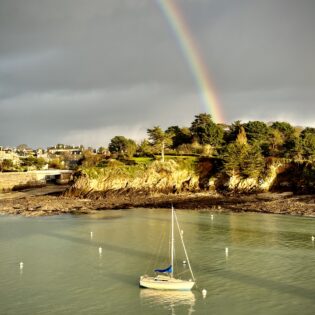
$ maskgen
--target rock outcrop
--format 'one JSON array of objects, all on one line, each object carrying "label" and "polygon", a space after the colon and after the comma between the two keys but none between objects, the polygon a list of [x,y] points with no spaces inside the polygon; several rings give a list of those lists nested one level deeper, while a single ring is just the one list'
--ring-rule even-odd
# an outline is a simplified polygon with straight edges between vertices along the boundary
[{"label": "rock outcrop", "polygon": [[271,159],[266,163],[266,167],[263,174],[258,178],[243,178],[238,175],[229,176],[222,171],[222,167],[216,165],[217,161],[214,159],[202,159],[195,163],[181,163],[174,160],[169,160],[163,163],[159,161],[155,161],[148,165],[126,165],[120,162],[114,161],[104,168],[95,168],[83,169],[78,175],[74,183],[64,196],[73,197],[98,199],[109,195],[128,194],[138,194],[145,195],[181,193],[186,192],[192,193],[197,192],[208,192],[251,193],[258,193],[271,191],[275,192],[279,191],[289,191],[307,193],[314,193],[315,180],[312,174],[315,173],[309,166],[285,161],[280,159]]},{"label": "rock outcrop", "polygon": [[134,193],[146,194],[151,195],[157,193],[178,193],[187,191],[194,192],[199,190],[199,177],[194,170],[180,165],[172,160],[170,160],[163,163],[159,161],[155,161],[148,166],[142,165],[134,165],[130,166],[124,165],[113,165],[100,169],[91,169],[82,171],[70,189],[64,194],[66,196],[98,198],[107,194]]},{"label": "rock outcrop", "polygon": [[261,176],[260,178],[242,178],[236,175],[229,177],[225,185],[229,191],[234,192],[240,193],[261,192],[268,192],[274,185],[278,175],[283,172],[288,168],[288,165],[278,160],[272,160],[267,163],[265,172],[265,176]]}]

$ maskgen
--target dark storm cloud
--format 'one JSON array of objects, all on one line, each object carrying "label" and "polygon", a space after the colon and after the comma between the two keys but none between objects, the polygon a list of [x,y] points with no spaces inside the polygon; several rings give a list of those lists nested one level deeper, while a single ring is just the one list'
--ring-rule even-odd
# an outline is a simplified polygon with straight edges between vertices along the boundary
[{"label": "dark storm cloud", "polygon": [[[146,128],[159,124],[165,127],[176,124],[189,125],[194,115],[205,110],[198,96],[198,90],[181,51],[168,23],[154,0],[95,0],[91,1],[77,0],[0,0],[0,144],[15,145],[24,142],[34,146],[43,146],[63,141],[96,145],[106,144],[111,137],[117,134],[124,134],[139,139],[144,137]],[[177,4],[181,9],[199,47],[222,104],[227,121],[254,119],[269,120],[282,119],[297,124],[315,125],[312,110],[314,102],[315,64],[312,59],[315,52],[314,28],[315,1],[309,0],[280,0],[276,1],[234,0],[177,0]]]}]

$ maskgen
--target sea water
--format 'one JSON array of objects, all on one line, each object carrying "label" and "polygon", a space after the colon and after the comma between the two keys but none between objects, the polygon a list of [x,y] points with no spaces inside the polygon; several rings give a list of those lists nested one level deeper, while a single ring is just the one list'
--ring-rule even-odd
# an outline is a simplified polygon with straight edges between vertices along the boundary
[{"label": "sea water", "polygon": [[[170,210],[135,209],[129,210],[103,211],[96,215],[62,216],[29,218],[0,216],[0,314],[10,315],[33,314],[194,314],[315,314],[315,248],[311,236],[315,234],[315,218],[258,214],[223,214],[178,210],[177,214],[181,227],[197,285],[191,292],[165,292],[139,288],[138,283],[141,274],[151,274],[154,268],[164,268],[168,266]],[[176,241],[176,257],[175,272],[179,273],[178,277],[189,279],[188,266],[182,263],[185,259],[180,249],[180,243]],[[201,293],[202,289],[208,290],[205,298]]]}]

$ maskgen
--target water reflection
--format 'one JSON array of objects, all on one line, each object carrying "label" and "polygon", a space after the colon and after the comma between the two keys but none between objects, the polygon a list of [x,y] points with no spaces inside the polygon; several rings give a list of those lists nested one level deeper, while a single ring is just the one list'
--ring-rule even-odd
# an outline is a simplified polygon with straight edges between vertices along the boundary
[{"label": "water reflection", "polygon": [[[213,222],[209,213],[188,212],[184,211],[178,213],[194,271],[200,288],[205,288],[209,291],[207,299],[202,299],[200,292],[174,292],[143,290],[138,287],[139,275],[151,270],[155,265],[155,260],[162,261],[168,256],[168,243],[160,252],[161,232],[169,230],[169,213],[165,211],[141,210],[124,211],[121,219],[106,220],[102,218],[98,220],[85,216],[75,218],[68,216],[44,218],[32,218],[0,217],[0,277],[2,286],[0,288],[0,314],[25,314],[26,310],[30,314],[91,314],[95,315],[112,314],[200,314],[205,315],[210,313],[217,314],[274,314],[278,315],[293,314],[314,314],[315,304],[315,251],[311,236],[314,235],[314,218],[289,217],[257,214],[215,214]],[[180,251],[177,252],[178,264],[176,270],[184,269]],[[19,262],[24,262],[23,270],[19,269]],[[228,261],[225,253],[225,247],[228,247]],[[99,255],[99,247],[102,247],[102,256]],[[89,237],[92,230],[93,238]]]},{"label": "water reflection", "polygon": [[163,291],[148,289],[140,289],[140,296],[141,304],[146,305],[152,307],[159,306],[172,311],[171,315],[176,314],[176,310],[178,310],[178,314],[186,314],[185,309],[189,315],[194,312],[195,299],[195,295],[190,291]]},{"label": "water reflection", "polygon": [[228,231],[230,238],[231,243],[235,245],[239,245],[245,243],[253,243],[259,241],[260,244],[264,244],[266,246],[273,246],[278,243],[279,233],[277,223],[278,222],[273,216],[249,215],[246,216],[242,215],[233,214],[228,217],[229,227]]}]

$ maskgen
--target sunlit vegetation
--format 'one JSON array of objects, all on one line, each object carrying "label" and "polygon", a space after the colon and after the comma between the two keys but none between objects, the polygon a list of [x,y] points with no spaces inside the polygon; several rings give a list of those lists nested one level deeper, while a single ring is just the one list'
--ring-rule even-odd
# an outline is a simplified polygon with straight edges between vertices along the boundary
[{"label": "sunlit vegetation", "polygon": [[[211,115],[203,113],[196,116],[189,127],[171,126],[163,130],[159,125],[147,130],[148,138],[137,144],[132,139],[128,139],[122,136],[117,136],[112,139],[109,145],[111,157],[123,161],[127,164],[142,164],[147,165],[155,160],[167,160],[172,159],[178,161],[188,159],[195,162],[202,158],[221,160],[221,170],[230,175],[237,175],[245,178],[250,177],[258,178],[264,171],[267,158],[276,158],[301,163],[306,162],[312,164],[315,160],[315,128],[305,128],[295,127],[286,122],[279,122],[267,123],[260,121],[251,121],[244,123],[237,121],[230,125],[216,124],[212,119]],[[100,163],[97,165],[103,167],[107,163]]]},{"label": "sunlit vegetation", "polygon": [[269,162],[277,160],[283,163],[297,163],[301,165],[308,165],[301,171],[306,177],[310,177],[313,173],[315,158],[315,128],[304,128],[292,126],[287,122],[277,122],[267,123],[260,121],[249,121],[245,123],[237,121],[230,125],[216,124],[212,119],[211,115],[203,113],[196,115],[190,126],[171,126],[165,129],[157,126],[147,129],[147,138],[138,143],[123,136],[116,136],[111,139],[108,148],[110,154],[106,156],[102,153],[107,150],[103,147],[98,150],[97,154],[85,153],[79,167],[86,170],[90,168],[95,172],[101,169],[110,168],[115,172],[122,172],[129,176],[139,174],[139,170],[147,167],[155,161],[163,161],[174,160],[181,168],[194,169],[204,174],[200,167],[207,160],[208,174],[223,173],[229,176],[237,176],[241,178],[260,178],[265,177]]}]

